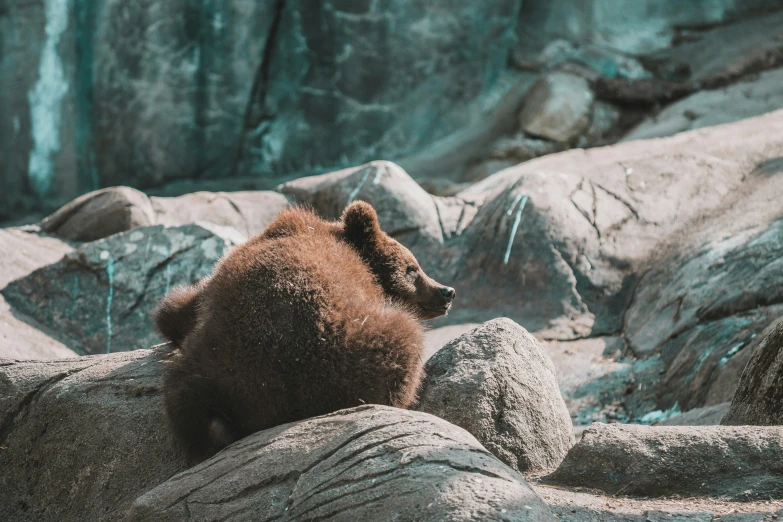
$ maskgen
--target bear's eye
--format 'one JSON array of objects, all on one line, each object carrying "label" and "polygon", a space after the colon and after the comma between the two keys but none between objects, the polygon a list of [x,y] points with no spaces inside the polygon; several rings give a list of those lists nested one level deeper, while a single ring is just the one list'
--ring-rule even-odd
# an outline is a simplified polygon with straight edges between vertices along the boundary
[{"label": "bear's eye", "polygon": [[417,270],[416,266],[412,264],[408,264],[406,270],[408,274],[410,274],[417,271]]}]

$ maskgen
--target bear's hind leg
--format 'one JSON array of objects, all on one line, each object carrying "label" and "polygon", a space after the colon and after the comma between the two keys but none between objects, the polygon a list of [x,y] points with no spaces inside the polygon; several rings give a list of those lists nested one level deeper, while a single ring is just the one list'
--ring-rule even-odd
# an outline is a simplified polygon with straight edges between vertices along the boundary
[{"label": "bear's hind leg", "polygon": [[209,458],[233,442],[238,438],[221,408],[213,386],[204,377],[186,371],[178,361],[173,363],[166,375],[164,385],[164,400],[166,409],[173,432],[185,451],[188,468]]}]

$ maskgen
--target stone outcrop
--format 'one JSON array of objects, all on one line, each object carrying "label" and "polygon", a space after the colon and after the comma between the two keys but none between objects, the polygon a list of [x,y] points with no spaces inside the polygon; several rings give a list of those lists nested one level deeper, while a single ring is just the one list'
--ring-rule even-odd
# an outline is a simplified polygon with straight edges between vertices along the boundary
[{"label": "stone outcrop", "polygon": [[426,366],[427,379],[420,395],[419,409],[447,420],[473,434],[486,448],[511,467],[523,472],[554,468],[559,464],[574,442],[571,418],[560,394],[552,361],[537,340],[523,328],[508,319],[497,319],[486,323],[450,342],[429,359]]}]

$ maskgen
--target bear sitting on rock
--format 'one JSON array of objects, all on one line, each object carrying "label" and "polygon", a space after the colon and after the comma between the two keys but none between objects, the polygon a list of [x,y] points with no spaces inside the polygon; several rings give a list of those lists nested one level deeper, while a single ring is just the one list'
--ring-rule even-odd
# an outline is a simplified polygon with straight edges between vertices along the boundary
[{"label": "bear sitting on rock", "polygon": [[167,366],[164,381],[165,406],[175,434],[184,445],[189,466],[205,460],[229,444],[256,431],[358,405],[373,403],[405,408],[415,401],[423,375],[423,329],[418,320],[446,315],[455,296],[454,289],[439,284],[425,274],[410,251],[381,230],[375,210],[365,202],[351,203],[339,221],[325,221],[306,208],[285,209],[267,229],[223,257],[209,277],[195,285],[175,289],[164,298],[154,317],[159,332],[178,347]]}]

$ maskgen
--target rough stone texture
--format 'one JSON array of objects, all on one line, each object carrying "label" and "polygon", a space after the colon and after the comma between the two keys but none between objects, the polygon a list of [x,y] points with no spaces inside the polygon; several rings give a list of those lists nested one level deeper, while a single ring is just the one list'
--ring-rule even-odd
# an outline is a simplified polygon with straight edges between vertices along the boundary
[{"label": "rough stone texture", "polygon": [[440,0],[413,5],[406,1],[384,2],[329,0],[315,4],[300,0],[281,0],[257,3],[240,0],[194,4],[182,0],[135,3],[113,2],[97,4],[49,0],[28,6],[8,5],[0,22],[0,45],[4,50],[0,65],[0,156],[3,160],[2,207],[42,205],[48,199],[68,199],[98,187],[125,184],[143,187],[173,179],[260,175],[268,176],[361,163],[375,158],[403,154],[476,121],[508,86],[503,79],[521,4],[519,0],[466,1]]},{"label": "rough stone texture", "polygon": [[243,239],[234,229],[221,229],[204,224],[170,228],[158,225],[142,228],[83,245],[57,262],[37,270],[29,275],[10,284],[1,293],[15,310],[32,317],[49,329],[54,337],[82,355],[145,348],[161,341],[152,328],[150,315],[160,297],[174,284],[193,282],[207,275],[225,250]]},{"label": "rough stone texture", "polygon": [[[0,291],[12,280],[25,276],[41,267],[59,260],[65,255],[73,251],[73,247],[67,243],[57,239],[40,235],[34,232],[17,229],[0,229]],[[19,359],[48,359],[74,357],[76,353],[43,331],[45,328],[33,319],[11,309],[0,294],[0,358]]]},{"label": "rough stone texture", "polygon": [[[700,33],[699,31],[684,32],[682,42],[672,48],[668,55],[667,68],[674,71],[687,70],[691,80],[698,83],[701,88],[715,88],[749,73],[757,72],[783,63],[783,13],[780,3],[776,1],[763,6],[763,1],[757,1],[756,6],[762,5],[767,11],[777,10],[774,12],[766,12]],[[750,7],[753,2],[743,2]]]},{"label": "rough stone texture", "polygon": [[549,139],[561,143],[569,143],[587,129],[590,123],[590,116],[594,97],[587,80],[575,75],[559,72],[555,72],[545,76],[533,86],[524,101],[524,107],[520,115],[520,128],[530,135]]},{"label": "rough stone texture", "polygon": [[447,420],[465,429],[472,434],[491,452],[511,467],[523,472],[554,468],[559,464],[574,442],[571,420],[558,388],[555,370],[551,360],[537,340],[523,328],[508,319],[498,319],[486,323],[452,341],[430,358],[426,366],[427,379],[420,395],[419,409]]},{"label": "rough stone texture", "polygon": [[650,269],[640,281],[633,302],[626,313],[624,331],[632,352],[642,356],[660,352],[666,367],[659,393],[660,408],[667,409],[677,404],[683,410],[730,401],[741,373],[758,343],[764,338],[760,335],[769,324],[783,314],[783,294],[778,283],[783,275],[783,265],[780,260],[783,250],[783,223],[774,207],[775,195],[783,186],[783,148],[776,144],[771,150],[776,157],[756,163],[742,179],[743,184],[727,190],[720,210],[708,214],[693,224],[686,223],[648,264]]},{"label": "rough stone texture", "polygon": [[652,497],[669,495],[725,497],[742,500],[783,498],[783,428],[775,427],[674,426],[608,425],[596,423],[584,432],[582,439],[573,447],[557,470],[546,478],[547,482],[562,485],[596,488],[611,494],[635,495]]},{"label": "rough stone texture", "polygon": [[197,520],[222,520],[251,518],[261,520],[384,520],[417,521],[462,520],[555,521],[553,517],[520,475],[493,457],[468,433],[440,419],[425,414],[377,406],[363,406],[257,433],[229,447],[211,459],[174,477],[137,499],[124,520],[131,521],[175,521],[187,517]]},{"label": "rough stone texture", "polygon": [[623,140],[643,139],[668,136],[684,131],[736,121],[770,112],[783,107],[783,91],[780,87],[783,82],[783,68],[761,73],[758,77],[715,90],[704,90],[671,104],[653,117],[648,118],[625,135]]},{"label": "rough stone texture", "polygon": [[[662,248],[661,238],[672,236],[692,250],[690,238],[711,242],[728,223],[731,231],[750,224],[757,228],[771,225],[775,204],[765,204],[780,184],[775,166],[783,152],[776,134],[783,131],[783,112],[779,111],[754,119],[648,142],[630,142],[598,149],[575,150],[538,158],[498,173],[449,198],[430,197],[388,163],[374,163],[372,169],[359,168],[299,180],[283,186],[281,191],[296,200],[312,203],[318,211],[334,218],[353,195],[381,208],[381,223],[410,247],[433,276],[471,298],[456,305],[448,317],[434,326],[480,322],[505,315],[545,338],[569,339],[619,333],[637,281],[650,268],[667,266],[663,275],[680,266],[664,257],[672,248]],[[732,217],[701,234],[702,218],[726,214]],[[656,314],[651,312],[636,316],[641,326]],[[650,308],[649,300],[634,299],[634,306]],[[661,324],[657,335],[668,336],[672,328]],[[639,355],[655,352],[641,350],[633,343],[633,352]]]},{"label": "rough stone texture", "polygon": [[630,422],[656,409],[656,390],[662,368],[659,356],[638,360],[623,355],[625,347],[621,336],[609,336],[568,341],[553,340],[542,343],[556,369],[559,387],[574,424],[574,433],[578,441],[585,429],[594,422],[610,423],[615,422]]},{"label": "rough stone texture", "polygon": [[713,26],[776,4],[765,0],[747,0],[738,4],[735,0],[723,0],[683,2],[676,0],[636,0],[619,9],[616,0],[531,0],[524,5],[519,26],[520,40],[524,45],[542,47],[558,37],[577,43],[594,43],[626,54],[641,55],[664,49],[673,43],[681,27]]},{"label": "rough stone texture", "polygon": [[766,336],[754,352],[740,379],[737,389],[728,412],[721,423],[727,425],[783,425],[783,322],[779,322],[770,334]]},{"label": "rough stone texture", "polygon": [[160,393],[162,364],[167,352],[163,350],[145,351],[53,361],[21,362],[0,360],[0,470],[0,519],[11,521],[49,521],[116,520],[128,505],[143,492],[165,480],[184,466],[184,459],[167,428]]},{"label": "rough stone texture", "polygon": [[145,194],[129,187],[112,187],[88,193],[70,202],[42,221],[40,227],[43,232],[65,239],[76,241],[93,241],[110,235],[155,223],[155,214],[149,199]]},{"label": "rough stone texture", "polygon": [[426,240],[442,243],[443,232],[439,220],[438,210],[432,197],[428,194],[402,169],[396,164],[385,161],[374,161],[365,165],[323,175],[303,178],[283,184],[279,189],[283,194],[290,196],[296,203],[310,205],[327,218],[338,218],[346,206],[356,200],[364,200],[372,203],[376,210],[383,228],[386,232],[395,237],[414,233]]},{"label": "rough stone texture", "polygon": [[663,426],[709,426],[722,424],[721,421],[729,410],[730,403],[722,403],[716,405],[694,409],[686,412],[679,415],[673,416],[656,424]]}]

